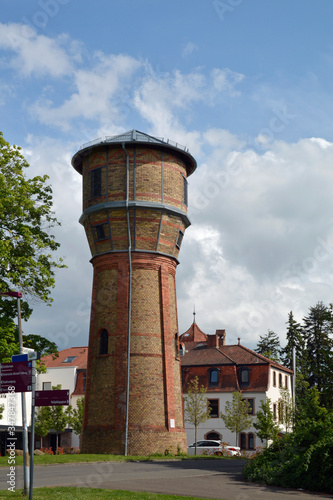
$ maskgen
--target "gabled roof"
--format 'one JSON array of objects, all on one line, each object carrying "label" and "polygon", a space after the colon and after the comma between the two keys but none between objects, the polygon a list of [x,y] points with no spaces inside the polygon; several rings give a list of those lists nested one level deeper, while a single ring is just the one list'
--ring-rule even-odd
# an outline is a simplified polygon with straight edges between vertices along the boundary
[{"label": "gabled roof", "polygon": [[88,347],[71,347],[58,352],[60,356],[54,359],[53,358],[52,354],[41,357],[41,361],[47,368],[62,367],[77,367],[77,369],[87,369],[87,363]]},{"label": "gabled roof", "polygon": [[182,356],[181,361],[182,366],[192,366],[223,365],[229,364],[230,365],[234,364],[233,360],[232,360],[227,356],[218,348],[210,348],[206,347],[196,347],[188,352]]},{"label": "gabled roof", "polygon": [[245,365],[264,364],[272,366],[288,373],[293,373],[291,370],[278,363],[239,344],[237,345],[226,345],[218,347],[196,346],[184,354],[181,359],[182,366],[198,366],[221,365],[233,365],[238,366]]},{"label": "gabled roof", "polygon": [[223,345],[225,336],[225,330],[217,330],[216,334],[219,339],[218,332],[224,332],[223,340],[216,343],[217,347],[209,347],[207,344],[210,337],[202,331],[194,321],[188,330],[179,337],[180,343],[183,343],[185,347],[185,353],[181,359],[182,366],[191,366],[230,365],[234,364],[235,366],[261,364],[269,365],[288,373],[293,373],[293,371],[274,361],[240,344],[240,338],[237,345]]},{"label": "gabled roof", "polygon": [[238,364],[269,364],[272,366],[289,373],[293,373],[293,371],[284,366],[279,363],[268,358],[240,344],[236,345],[227,345],[220,347],[223,352],[229,356]]}]

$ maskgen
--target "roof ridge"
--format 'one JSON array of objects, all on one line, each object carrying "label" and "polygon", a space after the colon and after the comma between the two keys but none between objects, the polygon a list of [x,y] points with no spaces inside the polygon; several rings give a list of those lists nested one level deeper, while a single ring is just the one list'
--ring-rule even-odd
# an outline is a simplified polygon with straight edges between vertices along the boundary
[{"label": "roof ridge", "polygon": [[235,364],[237,365],[237,362],[228,355],[222,351],[221,352],[221,348],[225,347],[227,346],[222,346],[215,348],[218,350],[226,357]]},{"label": "roof ridge", "polygon": [[293,371],[286,367],[280,363],[269,358],[255,351],[240,344],[238,344],[238,346],[251,353],[263,360],[268,362],[268,363],[282,368],[285,370]]}]

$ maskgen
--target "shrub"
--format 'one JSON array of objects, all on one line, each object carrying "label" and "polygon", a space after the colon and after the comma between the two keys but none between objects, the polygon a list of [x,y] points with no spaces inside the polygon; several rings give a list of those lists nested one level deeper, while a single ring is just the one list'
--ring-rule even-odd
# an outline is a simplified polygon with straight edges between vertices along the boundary
[{"label": "shrub", "polygon": [[51,447],[47,448],[46,447],[42,447],[41,449],[40,447],[40,451],[44,452],[46,454],[50,455],[54,455],[54,453]]},{"label": "shrub", "polygon": [[274,442],[270,447],[248,462],[244,470],[244,474],[247,479],[252,481],[261,482],[272,485],[293,488],[298,488],[329,493],[333,493],[333,414],[327,414],[322,419],[315,421],[308,420],[297,426],[294,432]]}]

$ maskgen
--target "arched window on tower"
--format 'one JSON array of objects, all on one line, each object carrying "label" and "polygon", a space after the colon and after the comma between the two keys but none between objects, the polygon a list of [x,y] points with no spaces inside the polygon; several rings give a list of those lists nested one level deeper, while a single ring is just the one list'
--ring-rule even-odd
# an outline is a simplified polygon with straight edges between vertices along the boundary
[{"label": "arched window on tower", "polygon": [[104,329],[101,331],[100,338],[100,345],[99,354],[108,354],[108,333],[106,329]]}]

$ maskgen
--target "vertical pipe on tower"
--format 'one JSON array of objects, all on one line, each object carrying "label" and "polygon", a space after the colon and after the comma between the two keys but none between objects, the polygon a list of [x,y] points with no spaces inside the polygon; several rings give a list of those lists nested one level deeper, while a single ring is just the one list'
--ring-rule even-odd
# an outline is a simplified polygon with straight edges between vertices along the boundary
[{"label": "vertical pipe on tower", "polygon": [[124,453],[127,457],[128,439],[128,431],[129,409],[129,399],[130,377],[130,341],[131,333],[130,335],[131,327],[131,300],[132,278],[131,248],[131,236],[130,225],[129,208],[128,204],[129,200],[129,156],[124,143],[122,143],[122,147],[126,155],[126,211],[127,221],[128,243],[128,254],[129,272],[128,295],[128,319],[127,342],[127,371],[126,394],[126,406],[125,429],[125,442]]}]

